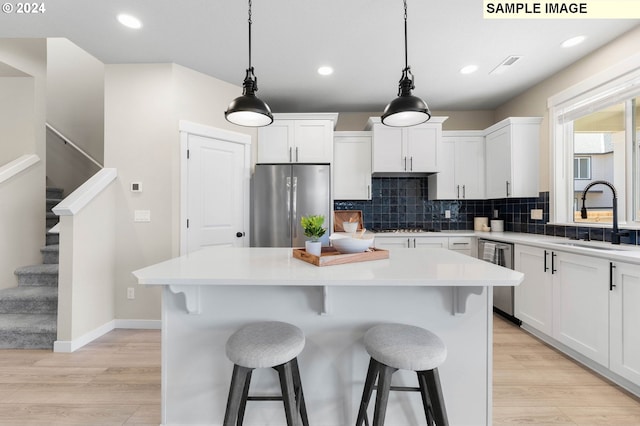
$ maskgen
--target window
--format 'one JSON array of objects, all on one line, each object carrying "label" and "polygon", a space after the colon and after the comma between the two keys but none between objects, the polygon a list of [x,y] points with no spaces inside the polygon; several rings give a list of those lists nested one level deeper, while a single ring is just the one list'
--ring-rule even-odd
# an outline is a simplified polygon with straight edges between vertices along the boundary
[{"label": "window", "polygon": [[574,167],[573,165],[574,173],[574,180],[591,180],[591,157],[574,157]]},{"label": "window", "polygon": [[[551,221],[555,223],[612,223],[613,193],[606,184],[590,185],[595,181],[607,181],[616,189],[619,224],[640,228],[640,66],[634,69],[604,82],[594,78],[551,98],[549,102],[552,121],[552,202]],[[585,188],[588,219],[580,219],[580,209]]]}]

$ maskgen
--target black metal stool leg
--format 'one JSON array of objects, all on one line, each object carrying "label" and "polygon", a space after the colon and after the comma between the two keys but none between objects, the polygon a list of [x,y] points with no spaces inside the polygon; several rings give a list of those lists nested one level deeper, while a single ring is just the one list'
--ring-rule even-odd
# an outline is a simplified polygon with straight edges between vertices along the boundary
[{"label": "black metal stool leg", "polygon": [[[356,423],[356,426],[361,426],[367,417],[367,410],[377,377],[379,364],[377,361],[370,357],[370,361],[366,378],[364,386],[363,393]],[[368,420],[366,425],[368,426]]]},{"label": "black metal stool leg", "polygon": [[300,414],[302,422],[302,426],[309,426],[308,418],[301,379],[299,369],[297,358],[295,358],[290,362],[292,363],[293,381],[296,393],[297,406],[297,410]]},{"label": "black metal stool leg", "polygon": [[244,418],[245,411],[251,379],[252,371],[250,369],[246,376],[245,383],[240,404],[238,411],[237,422],[237,426],[242,426]]},{"label": "black metal stool leg", "polygon": [[391,386],[391,379],[392,375],[397,369],[383,364],[379,364],[378,383],[376,398],[376,403],[374,413],[373,426],[383,426],[385,418],[390,388]]},{"label": "black metal stool leg", "polygon": [[426,377],[421,371],[417,371],[417,376],[419,385],[419,389],[421,394],[424,411],[428,426],[432,426],[436,424],[433,417],[433,409],[428,390]]},{"label": "black metal stool leg", "polygon": [[226,426],[233,426],[236,420],[247,378],[251,371],[251,369],[235,365],[234,366],[229,393],[225,413],[223,425]]},{"label": "black metal stool leg", "polygon": [[292,364],[291,361],[273,368],[278,371],[279,375],[286,418],[287,422],[287,426],[299,426],[299,417],[296,408],[295,389],[293,382]]},{"label": "black metal stool leg", "polygon": [[425,377],[430,401],[432,405],[435,422],[436,426],[448,426],[449,424],[439,377],[438,368],[422,372],[421,372]]}]

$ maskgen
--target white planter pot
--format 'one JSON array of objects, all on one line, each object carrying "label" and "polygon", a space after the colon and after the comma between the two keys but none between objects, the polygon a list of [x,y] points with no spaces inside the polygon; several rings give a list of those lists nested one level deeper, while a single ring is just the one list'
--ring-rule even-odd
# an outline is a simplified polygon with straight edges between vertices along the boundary
[{"label": "white planter pot", "polygon": [[307,253],[317,256],[321,256],[322,241],[305,241],[305,249]]}]

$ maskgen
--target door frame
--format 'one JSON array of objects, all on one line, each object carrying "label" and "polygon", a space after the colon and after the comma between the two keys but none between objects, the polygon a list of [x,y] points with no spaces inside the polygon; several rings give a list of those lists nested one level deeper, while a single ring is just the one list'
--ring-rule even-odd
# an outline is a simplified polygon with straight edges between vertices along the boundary
[{"label": "door frame", "polygon": [[183,255],[187,253],[187,237],[188,201],[187,196],[189,192],[188,181],[188,139],[189,135],[196,135],[205,137],[243,145],[245,153],[243,186],[245,197],[245,205],[243,223],[246,234],[245,241],[250,241],[250,188],[251,166],[251,136],[246,134],[221,129],[184,120],[179,120],[180,147],[180,204],[179,225],[180,244],[179,255]]}]

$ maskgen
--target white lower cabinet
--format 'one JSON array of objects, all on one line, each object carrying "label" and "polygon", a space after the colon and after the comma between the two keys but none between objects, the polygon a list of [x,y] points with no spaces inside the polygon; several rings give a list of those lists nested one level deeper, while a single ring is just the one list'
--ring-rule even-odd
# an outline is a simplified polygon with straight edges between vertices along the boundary
[{"label": "white lower cabinet", "polygon": [[579,353],[603,365],[608,365],[608,321],[609,307],[607,302],[609,289],[608,278],[608,261],[596,258],[534,247],[516,245],[514,265],[515,269],[526,274],[523,283],[515,287],[515,316],[531,327],[540,331]]},{"label": "white lower cabinet", "polygon": [[397,236],[389,237],[382,237],[376,236],[375,241],[375,247],[383,249],[404,248],[430,247],[441,248],[448,248],[448,237],[401,237]]},{"label": "white lower cabinet", "polygon": [[640,266],[618,262],[613,262],[613,278],[609,301],[610,305],[610,369],[615,373],[640,386],[640,271]]},{"label": "white lower cabinet", "polygon": [[558,253],[554,251],[552,255],[553,279],[553,337],[560,342],[604,366],[608,366],[609,356],[609,262],[602,259],[568,253]]},{"label": "white lower cabinet", "polygon": [[553,296],[552,277],[550,270],[550,263],[551,251],[533,247],[516,245],[514,251],[514,269],[525,274],[524,280],[520,285],[515,287],[514,296],[514,315],[528,325],[550,336],[552,335],[552,300]]},{"label": "white lower cabinet", "polygon": [[621,262],[613,262],[600,258],[516,244],[514,252],[514,265],[516,270],[525,273],[524,281],[515,288],[515,314],[526,326],[537,330],[565,346],[599,364],[636,385],[640,386],[640,312],[640,266]]}]

